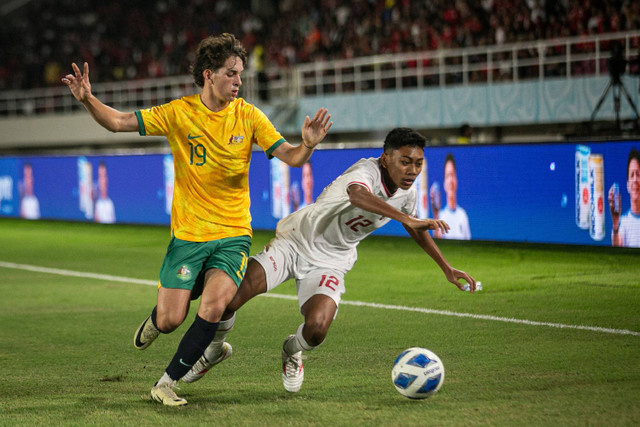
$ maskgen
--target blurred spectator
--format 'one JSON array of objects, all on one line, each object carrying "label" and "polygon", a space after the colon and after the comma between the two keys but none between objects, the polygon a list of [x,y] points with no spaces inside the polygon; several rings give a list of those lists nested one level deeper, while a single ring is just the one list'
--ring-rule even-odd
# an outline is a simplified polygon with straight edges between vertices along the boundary
[{"label": "blurred spectator", "polygon": [[[30,0],[21,7],[0,17],[0,90],[59,85],[61,69],[66,69],[69,63],[87,61],[101,75],[94,77],[102,82],[188,74],[191,57],[198,41],[210,33],[235,32],[250,53],[255,48],[265,50],[260,54],[265,66],[287,67],[298,63],[359,57],[382,53],[395,53],[507,43],[539,39],[584,35],[640,29],[640,2],[636,0],[436,0],[427,1],[393,0],[187,0],[140,0],[96,2],[89,0]],[[591,72],[586,63],[581,72]]]},{"label": "blurred spectator", "polygon": [[463,123],[460,127],[458,136],[456,140],[457,144],[470,144],[473,133],[473,129],[469,123]]}]

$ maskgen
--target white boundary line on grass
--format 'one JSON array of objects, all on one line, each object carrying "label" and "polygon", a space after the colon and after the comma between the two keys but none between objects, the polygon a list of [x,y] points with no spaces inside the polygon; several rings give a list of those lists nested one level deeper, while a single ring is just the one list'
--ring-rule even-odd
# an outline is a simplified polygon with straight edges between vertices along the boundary
[{"label": "white boundary line on grass", "polygon": [[[536,326],[541,326],[564,329],[572,329],[622,335],[640,336],[640,332],[623,329],[617,329],[598,327],[579,325],[573,325],[535,321],[520,319],[468,313],[464,313],[415,307],[382,304],[365,302],[342,300],[341,304],[346,305],[359,306],[373,308],[414,312],[475,319],[527,325]],[[140,284],[151,286],[157,286],[158,281],[130,278],[126,277],[75,271],[71,270],[44,267],[0,261],[0,267],[21,270],[75,277],[87,278],[107,281]],[[260,296],[282,299],[293,300],[297,300],[297,296],[278,294],[270,294],[268,293]]]}]

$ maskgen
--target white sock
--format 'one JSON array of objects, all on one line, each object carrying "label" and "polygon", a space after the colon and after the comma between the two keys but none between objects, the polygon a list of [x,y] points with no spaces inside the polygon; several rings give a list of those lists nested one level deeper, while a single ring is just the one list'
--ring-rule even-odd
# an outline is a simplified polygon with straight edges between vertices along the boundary
[{"label": "white sock", "polygon": [[220,321],[219,325],[214,338],[210,345],[205,349],[204,355],[207,360],[210,361],[216,360],[220,355],[222,351],[223,343],[225,342],[226,336],[232,329],[234,325],[235,321],[236,313],[229,319],[224,321]]},{"label": "white sock", "polygon": [[298,326],[295,336],[295,338],[288,340],[285,344],[283,348],[287,354],[292,355],[300,351],[308,351],[312,350],[318,346],[314,347],[307,343],[302,334],[302,331],[304,327],[304,323]]},{"label": "white sock", "polygon": [[156,384],[156,386],[158,386],[164,383],[170,383],[174,381],[168,374],[168,373],[165,372],[163,376],[160,378]]}]

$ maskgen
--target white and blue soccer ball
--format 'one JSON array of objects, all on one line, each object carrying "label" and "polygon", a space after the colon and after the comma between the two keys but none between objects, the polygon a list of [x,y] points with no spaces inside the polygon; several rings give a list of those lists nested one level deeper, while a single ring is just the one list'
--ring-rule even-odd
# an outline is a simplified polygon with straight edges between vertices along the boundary
[{"label": "white and blue soccer ball", "polygon": [[397,391],[406,397],[412,399],[424,399],[436,393],[441,387],[444,381],[445,375],[445,370],[441,360],[437,355],[428,349],[417,347],[412,347],[402,352],[397,358],[394,363],[392,371],[392,380]]}]

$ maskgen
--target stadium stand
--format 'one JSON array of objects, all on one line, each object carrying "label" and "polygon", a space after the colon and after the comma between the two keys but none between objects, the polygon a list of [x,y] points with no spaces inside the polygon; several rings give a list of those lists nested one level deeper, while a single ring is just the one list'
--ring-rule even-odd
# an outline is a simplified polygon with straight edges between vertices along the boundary
[{"label": "stadium stand", "polygon": [[[569,0],[557,1],[535,0],[444,0],[422,1],[396,0],[279,0],[275,1],[219,0],[214,2],[167,0],[132,0],[125,2],[96,2],[89,0],[22,0],[13,10],[9,7],[15,0],[0,8],[0,38],[3,48],[0,52],[0,90],[23,89],[58,86],[60,77],[72,61],[87,60],[95,71],[95,80],[103,82],[165,77],[188,74],[190,54],[203,36],[224,31],[236,33],[254,56],[254,67],[286,67],[303,63],[349,59],[380,54],[391,54],[496,45],[573,36],[587,37],[599,34],[640,29],[640,3],[632,0]],[[585,67],[580,73],[594,73],[594,68]],[[594,46],[585,43],[580,49],[587,51]]]},{"label": "stadium stand", "polygon": [[[243,80],[242,97],[272,105],[269,115],[286,133],[298,127],[295,115],[305,97],[348,94],[385,93],[392,90],[444,88],[502,83],[597,76],[607,77],[614,43],[620,45],[628,63],[628,74],[637,75],[640,40],[640,2],[628,0],[601,1],[597,0],[454,0],[413,1],[405,0],[274,0],[270,1],[132,0],[125,2],[94,2],[90,0],[10,0],[0,6],[0,118],[50,116],[54,113],[81,114],[83,109],[60,83],[60,77],[69,71],[70,62],[90,62],[94,93],[103,101],[120,109],[130,110],[165,102],[194,91],[188,67],[197,43],[208,34],[229,31],[240,37],[251,55]],[[475,121],[473,140],[503,140],[507,135],[498,123]],[[536,133],[553,129],[549,125],[526,119],[515,133]],[[455,140],[461,122],[428,127],[434,136],[440,132]],[[81,136],[60,132],[57,140],[46,143],[68,145],[88,138],[89,130]],[[6,134],[33,122],[4,122],[0,126]],[[23,146],[24,142],[13,137],[11,141],[0,141],[0,146]],[[590,110],[571,120],[575,122],[588,120]],[[591,95],[597,98],[604,87],[596,86]],[[561,128],[550,137],[567,133]],[[481,127],[496,127],[487,134]],[[45,130],[52,122],[42,122]]]}]

